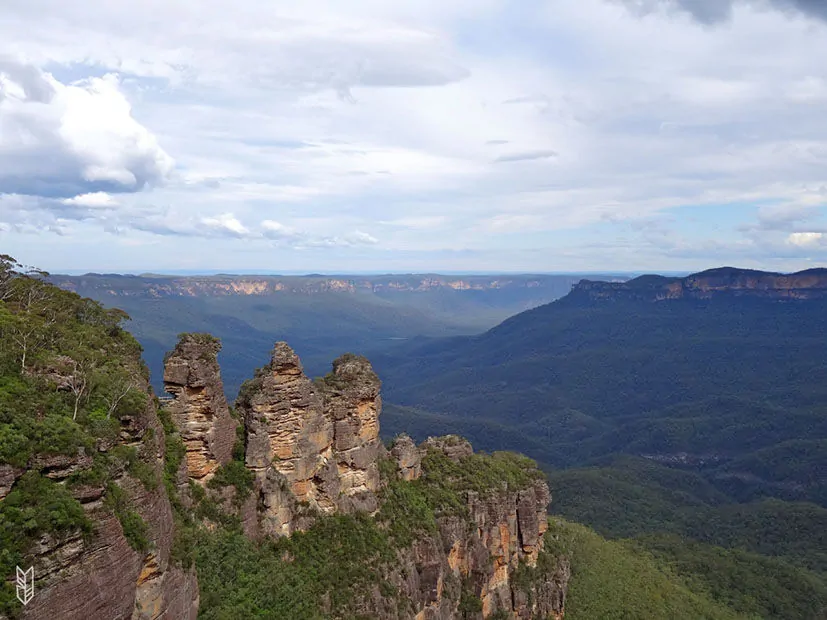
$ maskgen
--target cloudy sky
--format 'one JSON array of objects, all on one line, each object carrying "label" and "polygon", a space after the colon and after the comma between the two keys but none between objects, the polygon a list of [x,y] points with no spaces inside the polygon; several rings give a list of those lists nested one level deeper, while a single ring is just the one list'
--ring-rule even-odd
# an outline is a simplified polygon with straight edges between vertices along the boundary
[{"label": "cloudy sky", "polygon": [[172,270],[359,271],[486,271],[691,270],[724,264],[789,271],[827,264],[827,3],[822,0],[374,0],[278,2],[270,0],[82,0],[3,0],[0,45],[0,252],[55,272]]}]

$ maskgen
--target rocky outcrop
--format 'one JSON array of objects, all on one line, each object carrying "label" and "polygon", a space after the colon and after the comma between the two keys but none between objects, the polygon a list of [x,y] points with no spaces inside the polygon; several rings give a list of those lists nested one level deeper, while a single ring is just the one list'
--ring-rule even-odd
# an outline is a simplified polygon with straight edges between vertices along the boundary
[{"label": "rocky outcrop", "polygon": [[334,362],[332,372],[323,380],[312,383],[304,373],[299,358],[285,342],[275,344],[269,365],[257,371],[255,378],[244,385],[236,405],[244,421],[245,435],[245,463],[256,474],[263,533],[289,535],[296,527],[296,504],[305,504],[313,511],[323,514],[361,510],[371,512],[376,509],[376,493],[379,483],[377,456],[380,446],[378,435],[378,418],[381,407],[379,381],[366,359],[354,356],[343,356]]},{"label": "rocky outcrop", "polygon": [[18,468],[8,464],[0,464],[0,501],[8,495],[17,479],[26,471],[22,468]]},{"label": "rocky outcrop", "polygon": [[333,442],[333,458],[338,478],[339,496],[337,503],[339,510],[344,512],[357,511],[373,512],[377,508],[376,493],[379,488],[379,473],[377,461],[381,444],[379,438],[379,416],[381,411],[380,382],[367,359],[359,356],[345,355],[334,361],[332,372],[318,383],[323,396],[325,417],[332,420],[334,429]]},{"label": "rocky outcrop", "polygon": [[782,301],[821,299],[827,298],[827,269],[813,269],[791,274],[783,274],[725,267],[706,271],[681,278],[647,275],[625,282],[606,282],[583,280],[573,288],[571,298],[576,299],[586,299],[592,301],[609,301],[628,300],[653,302],[684,299],[705,300],[723,297],[749,298]]},{"label": "rocky outcrop", "polygon": [[443,453],[450,459],[456,461],[473,454],[473,448],[470,442],[464,438],[457,435],[447,435],[440,437],[430,437],[423,442],[421,450],[427,452],[428,449],[434,449]]},{"label": "rocky outcrop", "polygon": [[220,344],[218,340],[203,334],[187,334],[182,336],[176,347],[166,359],[164,373],[164,390],[174,397],[166,406],[185,444],[187,472],[190,478],[203,484],[211,478],[220,465],[228,463],[231,459],[233,446],[236,439],[236,422],[230,415],[217,360]]},{"label": "rocky outcrop", "polygon": [[[465,494],[465,513],[437,517],[438,535],[421,539],[404,553],[402,574],[411,575],[409,579],[399,584],[408,597],[416,603],[416,620],[447,620],[458,617],[458,607],[464,591],[482,603],[477,614],[465,614],[469,618],[486,618],[498,612],[504,612],[513,618],[563,618],[570,568],[567,559],[555,557],[540,570],[536,568],[544,546],[543,536],[547,528],[547,508],[550,501],[549,489],[544,479],[539,478],[520,490],[504,487],[483,495],[469,490]],[[469,443],[454,436],[427,439],[419,448],[421,455],[430,450],[440,450],[449,458],[458,462],[469,457]],[[529,579],[515,579],[519,571],[536,573]],[[407,446],[407,440],[395,441],[391,454],[397,446]],[[400,475],[405,475],[400,463]],[[462,445],[461,455],[456,449]]]},{"label": "rocky outcrop", "polygon": [[[382,490],[378,460],[385,457],[397,466],[399,479],[410,483],[427,474],[422,458],[433,451],[443,455],[460,467],[474,466],[472,444],[458,436],[430,438],[418,446],[406,435],[397,436],[387,453],[379,441],[380,381],[365,358],[345,354],[334,362],[331,374],[314,382],[305,377],[299,357],[286,343],[276,343],[269,363],[244,385],[236,404],[245,426],[245,466],[255,474],[254,498],[238,510],[243,529],[249,537],[284,536],[309,528],[320,514],[377,511]],[[399,550],[398,565],[388,568],[389,577],[408,604],[400,606],[378,591],[366,593],[359,613],[371,617],[422,620],[447,620],[460,617],[459,606],[464,596],[479,602],[479,612],[462,611],[466,618],[486,618],[503,611],[513,618],[562,617],[569,571],[566,559],[554,558],[553,565],[535,570],[542,553],[550,493],[541,475],[537,473],[519,488],[505,483],[486,492],[462,491],[463,510],[437,517],[436,532],[419,536],[409,545]],[[536,571],[532,579],[514,579],[519,571]]]},{"label": "rocky outcrop", "polygon": [[[44,535],[30,552],[36,576],[36,595],[22,611],[22,618],[34,620],[45,618],[81,618],[93,620],[196,620],[200,592],[194,571],[181,569],[170,560],[174,526],[171,504],[162,485],[147,486],[124,471],[111,484],[117,485],[130,499],[130,506],[146,525],[147,551],[137,551],[130,546],[120,522],[107,501],[110,487],[91,484],[71,487],[72,494],[80,502],[94,526],[93,535],[85,539],[79,534],[60,540]],[[123,417],[121,437],[122,443],[137,447],[137,457],[148,465],[156,479],[160,481],[165,438],[151,399],[148,404],[143,414]],[[57,456],[43,459],[41,463],[47,476],[57,483],[65,483],[68,477],[91,466],[91,458],[80,452],[76,457]]]},{"label": "rocky outcrop", "polygon": [[393,442],[390,452],[391,456],[395,459],[397,465],[402,479],[406,481],[410,481],[419,479],[421,475],[421,467],[422,455],[420,450],[408,435],[403,434],[396,437]]}]

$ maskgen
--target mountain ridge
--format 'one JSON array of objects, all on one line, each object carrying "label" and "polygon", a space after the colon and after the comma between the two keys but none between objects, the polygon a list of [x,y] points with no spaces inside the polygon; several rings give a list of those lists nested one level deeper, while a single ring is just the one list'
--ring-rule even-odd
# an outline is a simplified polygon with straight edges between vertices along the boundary
[{"label": "mountain ridge", "polygon": [[634,300],[655,302],[680,299],[708,300],[725,295],[789,301],[808,299],[827,298],[827,268],[814,268],[788,274],[730,267],[721,267],[698,272],[682,278],[653,275],[645,275],[623,282],[610,282],[584,279],[574,286],[570,295],[572,299],[594,301]]},{"label": "mountain ridge", "polygon": [[438,274],[419,274],[362,276],[354,275],[329,276],[313,274],[303,276],[217,275],[199,276],[129,275],[89,273],[78,276],[55,274],[50,276],[51,281],[62,288],[80,293],[88,289],[96,289],[115,297],[143,295],[154,297],[176,296],[193,297],[201,295],[270,295],[284,292],[312,294],[328,292],[341,292],[354,293],[421,292],[438,290],[479,291],[506,289],[548,289],[563,281],[577,282],[581,277],[574,275],[536,275],[532,274],[447,276]]}]

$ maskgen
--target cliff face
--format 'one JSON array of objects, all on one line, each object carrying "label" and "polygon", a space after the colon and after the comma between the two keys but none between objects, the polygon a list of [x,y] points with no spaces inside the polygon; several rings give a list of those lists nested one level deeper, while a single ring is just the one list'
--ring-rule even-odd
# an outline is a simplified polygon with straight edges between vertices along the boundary
[{"label": "cliff face", "polygon": [[827,269],[814,269],[791,274],[781,274],[731,268],[720,268],[706,271],[683,278],[669,278],[657,276],[643,276],[627,282],[603,282],[583,280],[573,289],[572,296],[597,301],[628,300],[647,301],[651,302],[684,299],[707,300],[722,296],[774,300],[780,301],[820,299],[827,298]]},{"label": "cliff face", "polygon": [[[255,378],[243,386],[236,408],[244,421],[246,442],[245,463],[255,474],[267,518],[265,532],[289,534],[296,528],[291,517],[293,502],[302,502],[323,514],[360,510],[371,512],[376,509],[376,495],[379,479],[376,461],[379,448],[378,417],[381,407],[378,379],[366,360],[353,356],[341,358],[334,363],[333,371],[326,379],[313,383],[304,375],[299,358],[286,343],[276,343],[270,363],[258,371]],[[286,485],[290,493],[284,494],[281,487]]]},{"label": "cliff face", "polygon": [[[162,486],[142,482],[123,469],[106,485],[93,482],[71,486],[73,496],[80,501],[87,516],[94,525],[91,537],[74,534],[66,538],[45,536],[37,542],[30,558],[36,574],[36,596],[22,610],[23,619],[62,618],[156,620],[196,619],[199,601],[199,592],[195,573],[175,565],[170,558],[174,529],[171,505]],[[122,428],[118,444],[98,447],[109,451],[124,445],[136,446],[137,461],[149,464],[149,479],[160,480],[164,448],[164,435],[151,398],[141,415],[128,416],[121,420]],[[137,551],[127,538],[121,520],[113,510],[113,495],[118,490],[130,498],[130,508],[145,522],[146,548]],[[91,470],[93,462],[85,453],[73,458],[52,459],[51,480],[65,485],[75,476]]]},{"label": "cliff face", "polygon": [[89,294],[95,291],[118,297],[144,297],[259,296],[283,293],[318,294],[335,292],[346,293],[367,292],[371,293],[422,292],[438,290],[478,291],[508,289],[541,289],[555,286],[549,276],[530,276],[508,277],[480,276],[454,277],[434,275],[388,276],[357,276],[337,277],[315,276],[201,276],[179,277],[145,276],[113,276],[90,274],[86,276],[54,276],[53,281],[61,287],[74,292]]},{"label": "cliff face", "polygon": [[[413,576],[401,586],[417,607],[416,620],[450,620],[463,611],[468,618],[486,618],[498,612],[514,618],[563,618],[570,569],[567,559],[543,555],[543,567],[537,568],[543,551],[550,495],[547,483],[539,476],[518,490],[507,485],[484,492],[468,490],[461,494],[464,500],[462,508],[456,513],[437,516],[437,534],[419,539],[403,555],[403,574]],[[402,478],[408,480],[420,478],[410,473],[420,467],[422,459],[447,457],[461,468],[475,469],[470,443],[455,436],[429,439],[416,449],[418,459],[412,458],[411,440],[404,436],[395,440],[391,450]],[[481,603],[477,610],[462,609],[463,590]],[[520,572],[538,571],[540,578],[519,579]],[[419,460],[420,464],[412,467],[413,460]]]},{"label": "cliff face", "polygon": [[[377,618],[416,620],[483,619],[502,612],[513,618],[562,618],[569,572],[567,560],[543,553],[550,494],[544,479],[529,460],[513,461],[475,455],[469,443],[457,437],[431,438],[418,447],[408,436],[398,436],[388,452],[379,440],[380,382],[366,358],[347,354],[335,360],[330,374],[313,382],[304,374],[299,358],[286,343],[276,343],[269,363],[244,385],[235,406],[244,428],[244,455],[236,455],[235,466],[250,472],[250,495],[240,498],[238,487],[221,487],[219,474],[205,486],[206,497],[188,508],[194,513],[211,515],[204,524],[212,531],[225,519],[235,520],[247,536],[257,541],[268,538],[279,540],[302,530],[312,537],[315,526],[334,515],[369,515],[381,530],[393,531],[422,505],[402,506],[411,493],[433,498],[422,519],[414,519],[403,543],[392,536],[394,560],[379,570],[396,595],[374,586],[359,594],[357,603],[346,611],[326,609],[330,617],[348,613]],[[167,360],[167,390],[177,395],[168,408],[187,446],[188,463],[193,445],[201,456],[216,426],[204,426],[204,398],[196,408],[189,393],[196,386],[211,394],[205,383],[219,378],[213,358],[198,347],[179,346]],[[492,480],[474,485],[478,468]],[[219,507],[219,513],[202,510],[204,501]],[[443,505],[441,500],[447,492],[452,499]]]},{"label": "cliff face", "polygon": [[202,484],[208,482],[218,468],[231,460],[235,434],[236,423],[230,415],[217,360],[220,345],[218,341],[208,336],[190,334],[183,337],[167,358],[164,373],[164,388],[174,399],[166,406],[176,425],[186,448],[186,468],[188,477]]}]

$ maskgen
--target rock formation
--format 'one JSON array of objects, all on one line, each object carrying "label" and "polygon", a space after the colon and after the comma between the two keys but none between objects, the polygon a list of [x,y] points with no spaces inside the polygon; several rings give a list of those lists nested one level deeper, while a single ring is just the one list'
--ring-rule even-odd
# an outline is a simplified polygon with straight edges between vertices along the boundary
[{"label": "rock formation", "polygon": [[[411,483],[427,475],[424,458],[433,452],[443,455],[460,467],[474,466],[472,445],[458,435],[427,439],[418,447],[409,436],[398,436],[387,452],[379,441],[380,382],[366,359],[348,354],[337,359],[330,374],[313,382],[305,376],[298,356],[286,343],[276,343],[269,363],[244,385],[235,406],[245,426],[245,466],[256,475],[252,502],[237,509],[245,532],[252,537],[285,536],[311,527],[315,519],[328,514],[357,512],[372,514],[379,508],[384,489],[378,462],[386,458],[396,465],[398,478]],[[480,611],[463,617],[484,619],[500,611],[514,618],[562,618],[569,572],[566,558],[554,558],[552,567],[545,566],[541,578],[514,580],[515,573],[537,566],[542,553],[550,496],[548,486],[533,465],[527,465],[534,473],[522,487],[504,485],[482,491],[461,491],[462,511],[438,516],[434,533],[422,535],[398,551],[398,564],[388,568],[389,578],[408,603],[404,609],[377,591],[366,597],[358,611],[368,617],[420,620],[447,620],[456,618],[463,593],[480,602]]]},{"label": "rock formation", "polygon": [[422,456],[420,451],[414,442],[408,435],[403,434],[395,438],[390,453],[396,462],[403,480],[410,481],[418,479],[421,475],[421,464]]},{"label": "rock formation", "polygon": [[[353,514],[354,524],[373,514],[376,533],[393,526],[384,513],[392,490],[403,484],[403,494],[434,483],[434,474],[455,467],[472,473],[480,458],[465,439],[455,436],[431,438],[418,445],[402,434],[387,451],[379,440],[380,382],[366,358],[348,354],[336,359],[328,376],[312,381],[305,376],[298,355],[284,343],[275,344],[270,362],[245,384],[236,405],[244,427],[244,453],[234,447],[237,426],[225,399],[216,357],[220,344],[207,335],[185,335],[167,358],[164,381],[172,400],[165,405],[164,429],[150,397],[143,411],[120,414],[118,439],[101,439],[94,449],[130,456],[118,466],[120,457],[112,456],[113,474],[100,483],[93,475],[78,484],[78,476],[91,471],[96,462],[83,447],[74,455],[40,454],[31,462],[42,477],[69,489],[93,523],[93,535],[85,537],[80,531],[60,539],[42,535],[30,553],[37,575],[37,596],[21,611],[24,620],[44,618],[90,618],[94,620],[196,620],[200,597],[194,568],[183,568],[171,553],[178,520],[206,534],[230,520],[253,540],[282,537],[310,529],[328,514]],[[487,488],[451,487],[451,511],[430,513],[428,528],[412,525],[404,544],[387,534],[392,559],[383,559],[382,580],[392,586],[392,594],[377,585],[360,598],[358,615],[391,620],[482,620],[500,613],[512,618],[562,618],[569,575],[568,560],[543,553],[549,489],[531,461],[518,462],[529,470],[518,485],[505,477]],[[25,469],[0,463],[0,502],[25,474]],[[138,545],[127,527],[140,520],[146,540]],[[443,459],[443,465],[428,469],[436,455]],[[149,397],[152,393],[144,381],[140,389]],[[128,502],[117,508],[120,493]]]},{"label": "rock formation", "polygon": [[173,396],[173,401],[166,406],[180,433],[186,448],[186,465],[189,478],[204,484],[211,478],[220,465],[231,461],[233,445],[236,439],[236,423],[230,414],[224,391],[217,359],[221,344],[211,336],[200,334],[185,334],[166,360],[164,372],[164,390]]},{"label": "rock formation", "polygon": [[[286,343],[275,344],[270,363],[256,373],[256,377],[244,385],[236,405],[244,421],[246,444],[245,463],[256,475],[265,522],[264,532],[288,534],[294,529],[291,502],[303,503],[322,514],[360,510],[375,511],[379,478],[376,459],[380,445],[378,437],[378,417],[381,407],[379,392],[380,383],[366,359],[353,356],[344,356],[334,362],[332,373],[322,380],[313,383],[304,375],[299,358]],[[282,492],[285,485],[290,494]]]},{"label": "rock formation", "polygon": [[[550,501],[550,492],[544,479],[538,477],[533,483],[521,489],[500,488],[484,494],[468,490],[465,494],[465,515],[446,515],[437,517],[438,535],[419,539],[404,555],[402,573],[415,576],[401,585],[407,596],[418,605],[416,620],[448,620],[456,617],[460,594],[452,584],[464,583],[482,603],[479,618],[486,618],[499,611],[516,618],[562,618],[570,570],[567,558],[554,558],[555,564],[543,578],[529,583],[517,583],[513,576],[522,567],[536,567],[544,545],[543,536],[547,528],[547,508]],[[429,439],[416,449],[420,458],[432,450],[441,452],[451,460],[460,462],[473,454],[470,443],[456,435]],[[411,439],[402,435],[394,441],[390,453],[395,459],[402,479],[410,479]]]},{"label": "rock formation", "polygon": [[827,269],[812,269],[792,274],[783,274],[725,267],[705,271],[682,278],[648,275],[625,282],[607,282],[583,280],[573,288],[572,297],[600,301],[633,300],[653,302],[682,299],[707,300],[720,296],[785,301],[827,298]]}]

